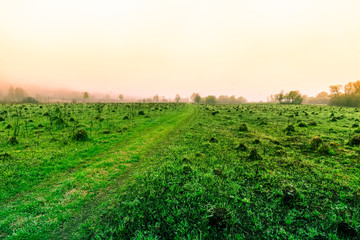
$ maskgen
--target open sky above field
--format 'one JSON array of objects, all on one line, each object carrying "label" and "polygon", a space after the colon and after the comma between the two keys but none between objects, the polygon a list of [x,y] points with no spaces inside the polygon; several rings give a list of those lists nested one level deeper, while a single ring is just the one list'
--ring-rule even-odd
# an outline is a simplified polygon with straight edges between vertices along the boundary
[{"label": "open sky above field", "polygon": [[360,0],[233,0],[222,1],[218,0],[181,0],[177,1],[155,0],[133,0],[129,1],[111,0],[64,0],[60,1],[48,0],[0,0],[0,81],[18,85],[22,84],[44,86],[54,88],[67,88],[83,91],[111,92],[142,97],[156,95],[171,97],[178,93],[184,97],[198,91],[202,95],[232,95],[243,96],[251,101],[266,100],[266,97],[283,89],[288,90],[297,89],[308,95],[314,95],[321,91],[327,91],[329,85],[342,84],[360,79]]}]

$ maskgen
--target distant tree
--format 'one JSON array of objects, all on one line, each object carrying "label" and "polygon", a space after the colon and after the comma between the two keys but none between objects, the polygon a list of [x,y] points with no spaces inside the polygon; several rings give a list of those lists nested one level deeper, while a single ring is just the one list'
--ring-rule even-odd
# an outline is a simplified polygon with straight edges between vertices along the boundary
[{"label": "distant tree", "polygon": [[289,93],[285,94],[283,90],[278,94],[272,95],[270,96],[270,100],[274,101],[278,101],[279,103],[296,104],[301,104],[303,101],[304,100],[304,96],[302,96],[298,90],[294,91],[290,91]]},{"label": "distant tree", "polygon": [[277,102],[276,95],[277,94],[271,94],[268,98],[267,96],[267,101],[270,102],[275,103],[273,102]]},{"label": "distant tree", "polygon": [[353,82],[354,94],[359,95],[360,95],[360,80],[355,81],[357,82]]},{"label": "distant tree", "polygon": [[355,94],[360,95],[360,80],[359,80],[355,82],[350,82],[344,86],[344,91],[346,95],[348,95]]},{"label": "distant tree", "polygon": [[216,96],[212,95],[210,95],[205,98],[205,103],[208,104],[215,104],[216,102]]},{"label": "distant tree", "polygon": [[7,97],[8,101],[14,101],[15,99],[15,90],[13,86],[10,86],[8,90],[8,94]]},{"label": "distant tree", "polygon": [[20,102],[25,103],[38,103],[38,100],[34,99],[36,98],[30,97],[26,97]]},{"label": "distant tree", "polygon": [[330,93],[331,91],[330,100],[330,105],[341,106],[356,107],[360,107],[360,80],[355,81],[357,82],[350,82],[343,87],[344,91],[345,92],[341,92],[342,86],[343,85],[336,85],[330,86]]},{"label": "distant tree", "polygon": [[119,94],[119,95],[118,97],[120,101],[123,101],[124,97],[123,94]]},{"label": "distant tree", "polygon": [[28,94],[23,89],[19,87],[15,88],[15,89],[11,86],[9,89],[7,98],[9,102],[10,101],[15,101],[19,102],[20,101],[26,97],[27,97]]},{"label": "distant tree", "polygon": [[320,92],[314,97],[304,97],[304,103],[311,104],[328,104],[330,100],[330,97],[328,93],[326,92]]},{"label": "distant tree", "polygon": [[231,95],[228,99],[228,102],[231,103],[236,103],[237,101],[237,99],[235,95]]},{"label": "distant tree", "polygon": [[237,103],[246,103],[247,101],[247,99],[241,96],[237,98]]},{"label": "distant tree", "polygon": [[15,88],[15,95],[16,99],[20,99],[19,100],[24,98],[28,95],[25,90],[19,87]]},{"label": "distant tree", "polygon": [[340,92],[342,87],[342,85],[334,85],[330,86],[330,92],[333,98],[334,97],[338,97],[340,96]]},{"label": "distant tree", "polygon": [[354,89],[353,84],[354,83],[350,82],[344,86],[344,91],[346,95],[352,94],[354,93]]},{"label": "distant tree", "polygon": [[220,103],[224,104],[229,103],[229,99],[228,96],[224,95],[220,95],[217,99],[217,102]]},{"label": "distant tree", "polygon": [[191,100],[195,103],[200,103],[201,99],[201,97],[199,93],[193,93],[190,98],[191,98]]},{"label": "distant tree", "polygon": [[328,98],[329,96],[330,95],[326,92],[325,91],[318,93],[316,96],[316,98]]},{"label": "distant tree", "polygon": [[176,94],[175,100],[178,104],[181,99],[180,95],[178,94]]},{"label": "distant tree", "polygon": [[159,97],[157,93],[153,98],[154,101],[157,102],[159,101]]},{"label": "distant tree", "polygon": [[283,99],[284,101],[285,95],[283,90],[281,90],[280,93],[272,95],[270,97],[274,102],[277,101],[280,103],[282,103]]},{"label": "distant tree", "polygon": [[88,92],[84,92],[83,94],[83,98],[86,99],[90,98],[89,97],[89,93]]},{"label": "distant tree", "polygon": [[294,104],[301,104],[303,100],[303,98],[299,91],[295,90],[297,91],[290,91],[287,95],[286,93],[285,98],[287,102],[287,103]]}]

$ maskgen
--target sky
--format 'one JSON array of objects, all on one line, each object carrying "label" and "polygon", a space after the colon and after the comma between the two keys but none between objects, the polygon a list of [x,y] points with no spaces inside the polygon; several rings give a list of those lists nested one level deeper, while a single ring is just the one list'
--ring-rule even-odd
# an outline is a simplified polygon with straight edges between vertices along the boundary
[{"label": "sky", "polygon": [[174,98],[177,93],[184,98],[195,92],[205,95],[230,95],[243,96],[250,101],[264,101],[269,95],[281,91],[300,90],[301,93],[312,96],[322,91],[328,91],[330,85],[343,84],[360,79],[360,0],[173,0],[30,0],[0,0],[0,81],[16,85],[31,85],[53,88],[66,88],[80,91],[116,93],[132,96],[146,97],[156,95]]}]

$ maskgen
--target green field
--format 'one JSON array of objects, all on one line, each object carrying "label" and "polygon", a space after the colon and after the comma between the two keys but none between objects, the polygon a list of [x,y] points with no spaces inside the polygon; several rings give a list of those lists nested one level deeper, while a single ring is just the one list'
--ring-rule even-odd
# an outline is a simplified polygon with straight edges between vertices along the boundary
[{"label": "green field", "polygon": [[319,239],[360,239],[360,134],[360,113],[358,109],[323,106],[262,104],[216,105],[162,103],[102,104],[64,104],[0,104],[0,239]]}]

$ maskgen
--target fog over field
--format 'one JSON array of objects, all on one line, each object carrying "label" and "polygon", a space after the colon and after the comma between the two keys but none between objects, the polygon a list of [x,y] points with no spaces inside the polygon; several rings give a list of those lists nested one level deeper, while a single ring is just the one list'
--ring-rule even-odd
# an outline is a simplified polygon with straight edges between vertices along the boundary
[{"label": "fog over field", "polygon": [[[172,99],[177,94],[188,97],[194,92],[198,92],[202,95],[229,95],[243,96],[250,101],[266,100],[267,96],[282,89],[286,91],[296,89],[307,95],[313,96],[322,91],[328,91],[328,85],[342,84],[359,79],[360,73],[360,2],[356,0],[342,1],[295,1],[281,0],[267,1],[263,0],[247,1],[163,1],[159,0],[149,1],[142,0],[126,1],[84,1],[13,0],[0,2],[0,81],[20,87],[37,86],[43,89],[68,89],[80,92],[98,92],[105,95],[111,93],[116,94],[120,93],[141,98],[157,95]],[[8,91],[1,85],[1,92]]]},{"label": "fog over field", "polygon": [[[85,90],[75,90],[71,87],[67,88],[60,88],[52,87],[46,84],[40,86],[35,84],[21,83],[22,82],[8,83],[2,82],[0,85],[0,99],[6,99],[8,95],[11,88],[22,88],[25,92],[26,96],[30,96],[35,98],[41,101],[62,101],[79,100],[84,98],[84,92],[88,92],[90,100],[97,101],[102,100],[115,101],[119,100],[119,95],[122,94],[117,91],[97,91],[89,92]],[[124,98],[127,101],[138,101],[144,98],[143,97],[137,96],[125,95]],[[147,97],[152,97],[151,95]]]}]

